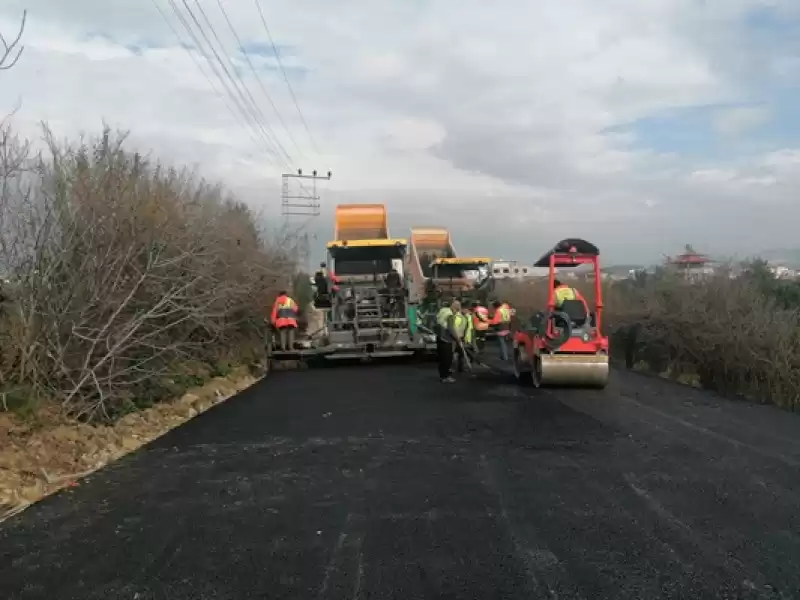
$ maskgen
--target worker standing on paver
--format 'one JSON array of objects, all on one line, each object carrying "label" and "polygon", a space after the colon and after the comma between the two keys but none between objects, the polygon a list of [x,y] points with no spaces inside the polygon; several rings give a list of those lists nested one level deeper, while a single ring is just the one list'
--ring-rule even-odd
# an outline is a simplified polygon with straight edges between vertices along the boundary
[{"label": "worker standing on paver", "polygon": [[298,325],[298,304],[284,291],[280,291],[272,309],[270,321],[272,325],[279,333],[279,344],[281,349],[286,351],[294,349],[295,336]]},{"label": "worker standing on paver", "polygon": [[495,311],[492,319],[489,324],[497,329],[497,333],[501,356],[502,360],[508,360],[508,356],[507,339],[510,332],[511,311],[508,304],[495,301],[493,304]]},{"label": "worker standing on paver", "polygon": [[459,300],[455,300],[448,306],[443,307],[438,311],[436,319],[438,371],[441,383],[452,383],[456,380],[452,377],[452,370],[454,354],[454,349],[459,335],[456,329],[456,316],[460,315],[461,307]]}]

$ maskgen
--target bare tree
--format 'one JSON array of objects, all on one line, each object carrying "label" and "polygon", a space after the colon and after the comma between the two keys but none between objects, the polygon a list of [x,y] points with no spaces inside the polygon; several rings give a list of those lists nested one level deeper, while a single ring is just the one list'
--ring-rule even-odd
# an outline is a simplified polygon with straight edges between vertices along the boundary
[{"label": "bare tree", "polygon": [[17,34],[9,43],[0,31],[0,45],[3,45],[0,49],[0,70],[7,70],[13,67],[18,61],[24,49],[24,45],[20,44],[26,23],[27,11],[25,10],[22,15],[21,23]]},{"label": "bare tree", "polygon": [[2,236],[2,261],[9,266],[14,303],[13,316],[0,331],[0,387],[12,385],[61,402],[67,414],[89,420],[109,420],[132,404],[156,401],[168,395],[168,381],[177,366],[191,361],[212,364],[223,355],[242,358],[246,349],[263,352],[264,326],[262,318],[271,299],[296,268],[287,256],[264,239],[251,212],[219,189],[185,172],[163,166],[124,149],[125,134],[115,134],[106,128],[101,137],[74,145],[59,142],[46,130],[47,153],[28,158],[26,143],[6,136],[6,150],[0,153],[0,164],[8,165],[0,175],[1,190],[8,190],[0,208],[0,224],[10,235]]}]

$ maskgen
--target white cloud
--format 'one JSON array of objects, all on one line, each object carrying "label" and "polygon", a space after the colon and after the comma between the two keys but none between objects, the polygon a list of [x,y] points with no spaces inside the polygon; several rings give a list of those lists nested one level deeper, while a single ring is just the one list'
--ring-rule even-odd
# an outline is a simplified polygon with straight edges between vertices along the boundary
[{"label": "white cloud", "polygon": [[[753,159],[753,168],[710,160],[698,165],[634,148],[631,135],[607,134],[605,130],[673,107],[740,102],[752,91],[738,49],[749,43],[740,23],[745,10],[765,4],[759,0],[607,0],[509,0],[494,4],[472,0],[344,0],[340,2],[261,0],[267,19],[288,67],[296,95],[321,152],[315,154],[273,57],[252,58],[291,136],[286,133],[245,61],[236,59],[245,82],[294,166],[335,172],[323,201],[387,201],[394,228],[435,223],[448,224],[464,252],[533,258],[560,236],[585,234],[618,260],[657,258],[697,234],[711,251],[757,250],[797,220],[800,210],[788,187],[794,176],[786,161],[793,151]],[[0,29],[13,30],[22,8],[30,9],[25,52],[17,68],[0,74],[0,112],[11,110],[23,98],[16,124],[31,133],[41,119],[50,121],[59,136],[98,129],[101,118],[132,132],[132,141],[160,156],[201,165],[204,172],[222,178],[254,203],[277,212],[280,170],[237,122],[183,49],[150,1],[115,0],[113,9],[99,0],[6,0],[0,11]],[[221,0],[240,36],[247,42],[267,42],[253,0]],[[720,132],[742,136],[768,116],[761,108],[739,108],[718,113],[713,124]],[[768,194],[770,205],[786,205],[771,235],[743,225]],[[200,1],[232,57],[237,46],[215,0]],[[772,71],[785,76],[795,62],[787,56],[769,56]],[[717,216],[700,226],[686,217],[686,210]],[[319,220],[315,225],[322,240],[331,232],[332,222]],[[795,10],[792,0],[771,0],[782,11]],[[156,0],[176,27],[180,27],[164,0]]]}]

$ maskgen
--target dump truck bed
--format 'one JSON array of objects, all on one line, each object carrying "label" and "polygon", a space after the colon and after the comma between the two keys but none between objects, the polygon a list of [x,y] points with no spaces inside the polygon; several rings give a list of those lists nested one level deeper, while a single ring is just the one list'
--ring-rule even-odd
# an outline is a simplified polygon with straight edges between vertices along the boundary
[{"label": "dump truck bed", "polygon": [[389,237],[388,219],[385,204],[341,204],[336,207],[334,240],[361,240],[384,239]]}]

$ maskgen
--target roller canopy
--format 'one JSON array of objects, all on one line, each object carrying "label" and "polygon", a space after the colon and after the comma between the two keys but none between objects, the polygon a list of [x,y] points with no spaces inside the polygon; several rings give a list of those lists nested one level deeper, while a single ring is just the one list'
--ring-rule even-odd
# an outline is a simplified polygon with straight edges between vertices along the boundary
[{"label": "roller canopy", "polygon": [[[600,252],[596,246],[585,240],[577,238],[567,238],[559,242],[549,251],[542,256],[534,265],[536,267],[549,267],[550,261],[550,257],[554,254],[568,254],[573,247],[575,256],[592,257],[599,256]],[[573,265],[560,263],[556,266],[563,267],[568,267]]]}]

